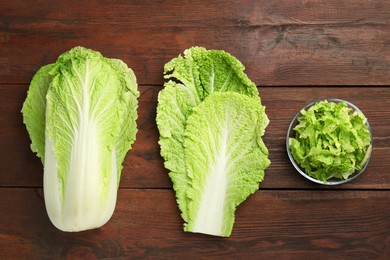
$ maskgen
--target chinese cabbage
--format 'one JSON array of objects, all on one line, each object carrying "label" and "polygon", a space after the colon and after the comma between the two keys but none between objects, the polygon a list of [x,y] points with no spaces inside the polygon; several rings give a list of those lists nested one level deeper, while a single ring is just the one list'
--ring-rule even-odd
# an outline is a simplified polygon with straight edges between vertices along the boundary
[{"label": "chinese cabbage", "polygon": [[99,227],[106,223],[113,213],[115,206],[123,160],[135,139],[137,130],[136,126],[138,99],[139,94],[134,73],[121,60],[105,58],[98,52],[81,47],[77,47],[60,55],[55,64],[48,65],[40,69],[32,80],[27,97],[22,110],[24,120],[32,142],[32,149],[41,159],[44,165],[44,194],[46,209],[50,219],[57,228],[64,231],[79,231]]}]

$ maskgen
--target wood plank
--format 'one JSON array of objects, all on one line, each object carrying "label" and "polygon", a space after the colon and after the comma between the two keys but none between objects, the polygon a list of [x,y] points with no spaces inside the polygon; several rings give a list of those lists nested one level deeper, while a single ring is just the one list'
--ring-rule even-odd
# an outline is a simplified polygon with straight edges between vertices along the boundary
[{"label": "wood plank", "polygon": [[103,228],[77,233],[67,233],[58,231],[49,221],[45,211],[41,189],[23,188],[0,188],[0,205],[3,210],[0,216],[0,258],[15,259],[48,258],[127,258],[179,258],[188,257],[221,259],[226,257],[238,259],[259,258],[265,259],[274,258],[288,258],[301,259],[305,257],[313,258],[338,259],[354,258],[359,259],[383,259],[390,254],[390,214],[389,210],[390,193],[381,191],[261,191],[252,196],[238,208],[233,232],[231,238],[222,238],[183,232],[181,221],[172,190],[142,190],[120,189],[116,210],[111,220]]},{"label": "wood plank", "polygon": [[118,1],[115,5],[109,6],[67,1],[61,4],[48,2],[27,7],[23,1],[14,1],[0,7],[0,13],[5,14],[0,17],[0,83],[27,83],[41,66],[55,61],[59,54],[77,45],[81,45],[101,51],[105,56],[119,58],[133,68],[141,84],[162,84],[162,69],[164,64],[187,48],[198,45],[213,49],[224,49],[238,58],[246,66],[249,77],[258,85],[390,85],[390,51],[388,39],[390,38],[390,23],[389,2],[384,0],[371,2],[361,0],[357,1],[283,1],[275,2],[247,0],[233,2],[217,1],[211,5],[203,1],[198,2],[186,1],[179,3],[175,1],[164,1],[147,7],[141,2]]},{"label": "wood plank", "polygon": [[196,26],[207,27],[217,24],[221,26],[231,26],[233,21],[238,25],[246,25],[275,24],[279,26],[282,22],[292,24],[313,24],[358,22],[363,23],[384,23],[389,17],[390,2],[384,0],[377,0],[368,2],[364,0],[347,1],[343,0],[318,1],[314,0],[298,1],[279,0],[271,2],[264,0],[240,0],[229,3],[223,0],[216,0],[211,3],[206,0],[200,0],[195,2],[187,0],[178,2],[170,0],[155,2],[149,4],[137,1],[117,0],[114,5],[110,3],[79,2],[73,1],[52,2],[48,1],[43,2],[38,5],[28,5],[22,0],[15,0],[8,2],[0,7],[0,11],[3,15],[4,25],[34,23],[34,25],[52,21],[62,23],[72,22],[79,25],[85,23],[98,24],[122,24],[135,27],[153,27],[157,26],[164,27],[171,26],[198,27]]},{"label": "wood plank", "polygon": [[[259,89],[263,104],[267,107],[266,112],[271,120],[264,137],[265,142],[270,151],[271,166],[267,169],[265,179],[262,184],[261,188],[320,188],[320,186],[308,182],[294,170],[286,155],[285,142],[286,131],[290,122],[296,113],[305,105],[317,99],[329,97],[336,97],[345,99],[360,107],[368,118],[373,130],[374,140],[374,148],[372,158],[366,172],[357,179],[348,184],[332,188],[390,189],[390,163],[388,159],[390,155],[390,88],[344,88],[326,87],[316,88],[265,87]],[[0,160],[1,164],[0,185],[5,186],[25,186],[42,187],[42,167],[40,162],[30,150],[29,146],[30,142],[26,129],[22,122],[21,107],[26,95],[27,85],[0,85],[0,110],[3,114],[0,118]],[[141,95],[139,107],[138,132],[136,141],[125,159],[121,182],[121,187],[144,188],[171,188],[172,185],[163,166],[163,161],[159,154],[158,133],[155,121],[158,90],[162,87],[148,86],[140,86]]]}]

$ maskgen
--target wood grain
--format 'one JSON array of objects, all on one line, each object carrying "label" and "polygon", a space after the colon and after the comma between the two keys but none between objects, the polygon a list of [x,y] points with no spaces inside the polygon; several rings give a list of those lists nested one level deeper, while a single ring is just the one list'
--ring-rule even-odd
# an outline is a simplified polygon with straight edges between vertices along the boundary
[{"label": "wood grain", "polygon": [[145,6],[141,1],[117,1],[113,4],[95,3],[83,3],[66,1],[59,5],[56,1],[42,1],[38,4],[27,7],[24,1],[10,1],[0,7],[0,83],[28,83],[38,68],[46,64],[54,62],[59,54],[75,46],[80,45],[101,51],[105,56],[123,59],[134,70],[141,84],[162,85],[162,68],[165,63],[191,46],[198,45],[213,49],[224,49],[238,58],[246,66],[249,77],[258,85],[266,86],[281,85],[390,85],[390,70],[390,4],[387,0],[367,1],[267,1],[242,0],[244,1],[214,1],[212,5],[207,1],[196,1],[162,1]]},{"label": "wood grain", "polygon": [[[43,1],[3,0],[0,7],[0,259],[230,259],[387,259],[390,254],[390,159],[390,59],[390,0],[331,0],[327,1],[311,0],[290,1],[286,0],[144,1],[123,0],[107,1]],[[246,67],[246,73],[257,85],[270,122],[264,138],[270,153],[271,164],[258,192],[248,198],[237,210],[234,230],[230,238],[221,238],[184,232],[171,183],[159,152],[158,132],[155,124],[157,96],[163,85],[162,71],[165,63],[194,45],[226,50],[239,59]],[[41,161],[30,151],[30,141],[20,112],[31,78],[41,66],[54,62],[60,54],[79,44],[100,51],[104,56],[122,59],[136,72],[140,92],[137,140],[125,158],[116,210],[111,220],[103,228],[77,233],[60,232],[50,222],[46,214],[43,198]],[[327,187],[313,184],[301,177],[293,168],[286,155],[285,141],[287,128],[294,115],[308,102],[329,97],[342,98],[355,104],[365,113],[372,127],[374,146],[372,157],[365,173],[350,183],[334,187]]]},{"label": "wood grain", "polygon": [[300,259],[304,257],[327,259],[331,258],[342,259],[350,258],[365,259],[384,259],[390,252],[389,228],[390,211],[383,211],[383,207],[388,207],[390,196],[389,192],[325,191],[260,191],[253,195],[238,208],[232,236],[228,239],[183,232],[181,221],[172,190],[154,190],[120,189],[117,207],[111,220],[103,228],[77,233],[67,233],[58,231],[49,221],[45,211],[41,189],[13,189],[2,188],[0,192],[0,207],[8,211],[0,215],[0,252],[2,258],[37,258],[41,256],[48,259],[59,258],[156,258],[160,259],[189,257],[225,259],[235,255],[240,259],[256,258],[268,259],[272,257]]},{"label": "wood grain", "polygon": [[[267,169],[265,179],[262,184],[262,188],[320,188],[320,186],[308,182],[295,171],[288,160],[285,147],[286,134],[289,123],[297,112],[308,103],[321,98],[334,97],[345,99],[360,107],[367,117],[371,125],[373,133],[374,148],[371,161],[365,173],[357,179],[348,184],[336,188],[390,189],[390,163],[388,159],[390,155],[390,129],[388,125],[390,121],[390,88],[380,87],[363,88],[327,87],[316,88],[296,87],[265,87],[259,89],[263,104],[267,107],[266,112],[270,120],[264,139],[270,152],[271,166]],[[7,172],[0,174],[0,182],[1,186],[34,187],[42,187],[42,166],[39,159],[32,153],[29,146],[30,142],[26,129],[22,122],[21,108],[27,92],[28,85],[0,85],[0,111],[3,111],[3,116],[0,120],[1,128],[0,137],[2,144],[0,148],[0,158]],[[139,114],[137,139],[125,160],[122,173],[121,188],[172,188],[171,183],[164,168],[158,144],[159,134],[155,123],[157,100],[157,95],[161,88],[157,86],[140,86]]]}]

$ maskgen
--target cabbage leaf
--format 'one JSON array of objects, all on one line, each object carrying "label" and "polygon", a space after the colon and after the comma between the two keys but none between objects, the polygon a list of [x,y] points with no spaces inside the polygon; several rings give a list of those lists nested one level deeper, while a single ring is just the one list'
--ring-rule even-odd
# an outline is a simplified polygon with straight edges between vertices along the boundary
[{"label": "cabbage leaf", "polygon": [[184,144],[185,150],[185,160],[187,172],[190,179],[188,188],[186,192],[189,201],[187,207],[188,222],[185,226],[185,231],[197,232],[220,236],[229,236],[232,231],[234,220],[234,214],[236,207],[259,188],[259,183],[263,180],[265,168],[269,167],[268,151],[261,138],[264,134],[265,128],[268,124],[268,119],[265,115],[265,108],[259,105],[257,100],[235,92],[213,93],[194,109],[187,121]]},{"label": "cabbage leaf", "polygon": [[165,161],[164,165],[170,171],[169,175],[173,182],[173,186],[181,209],[183,219],[187,222],[188,218],[186,215],[185,205],[181,206],[186,200],[185,191],[187,186],[188,178],[185,172],[184,157],[183,137],[186,121],[192,110],[196,106],[208,95],[213,92],[234,91],[253,97],[260,99],[258,93],[256,86],[247,76],[243,71],[244,67],[241,62],[227,52],[220,50],[208,50],[202,47],[193,47],[184,51],[184,56],[180,55],[167,63],[164,67],[164,77],[167,81],[164,85],[164,89],[159,92],[156,121],[160,135],[159,143],[161,148],[161,154]]},{"label": "cabbage leaf", "polygon": [[[189,215],[188,206],[193,199],[189,198],[187,194],[192,181],[187,170],[185,146],[187,121],[191,116],[195,108],[209,97],[215,93],[222,92],[235,92],[241,95],[247,96],[257,102],[257,106],[261,107],[261,102],[256,85],[250,80],[244,72],[244,66],[236,58],[224,51],[220,50],[207,50],[201,47],[194,47],[185,51],[183,56],[180,55],[166,64],[164,68],[164,77],[167,81],[164,85],[164,89],[160,91],[158,99],[157,114],[156,120],[160,136],[159,142],[161,150],[161,154],[165,161],[164,165],[170,171],[169,175],[172,181],[183,220],[187,223],[190,223],[193,217]],[[266,117],[264,112],[261,117]],[[184,229],[191,231],[189,227]],[[262,175],[261,171],[257,174]],[[267,155],[265,159],[267,162]]]}]

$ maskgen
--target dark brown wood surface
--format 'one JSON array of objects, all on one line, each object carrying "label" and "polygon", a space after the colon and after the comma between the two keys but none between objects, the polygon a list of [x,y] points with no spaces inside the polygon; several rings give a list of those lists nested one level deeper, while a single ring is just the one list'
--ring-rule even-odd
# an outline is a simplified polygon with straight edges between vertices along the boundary
[{"label": "dark brown wood surface", "polygon": [[[102,1],[3,1],[0,7],[0,259],[115,258],[130,259],[137,258],[180,259],[184,258],[285,259],[387,259],[390,255],[390,118],[390,86],[390,0],[279,1],[255,1],[249,0],[227,1],[123,1],[106,2]],[[257,85],[270,122],[263,139],[270,151],[271,166],[267,170],[259,191],[237,208],[234,230],[230,239],[182,232],[182,224],[171,183],[159,153],[158,132],[155,123],[157,96],[163,84],[162,72],[164,64],[187,48],[195,45],[216,49],[223,49],[235,56],[246,66],[246,73]],[[116,209],[111,220],[103,228],[77,233],[59,232],[49,221],[44,206],[42,186],[42,166],[39,160],[30,150],[30,141],[20,111],[32,76],[43,65],[54,62],[59,54],[77,45],[88,47],[100,51],[103,55],[121,59],[134,69],[139,83],[140,97],[137,139],[125,160]],[[368,168],[362,176],[347,184],[331,187],[312,184],[295,172],[287,157],[285,143],[288,124],[301,107],[315,99],[334,97],[345,99],[357,105],[366,115],[372,127],[374,148]]]}]

